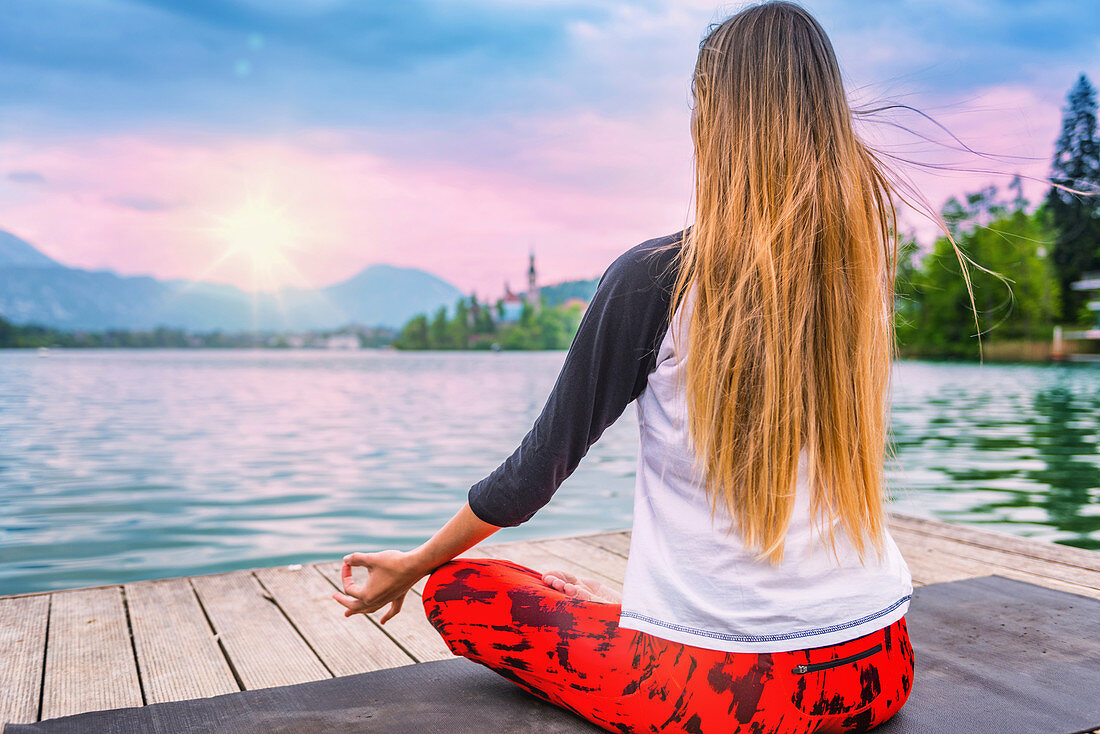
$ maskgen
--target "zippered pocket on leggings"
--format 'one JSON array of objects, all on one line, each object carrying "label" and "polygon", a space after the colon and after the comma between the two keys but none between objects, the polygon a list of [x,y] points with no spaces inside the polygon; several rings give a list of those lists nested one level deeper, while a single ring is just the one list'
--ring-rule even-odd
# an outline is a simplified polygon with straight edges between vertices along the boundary
[{"label": "zippered pocket on leggings", "polygon": [[791,671],[796,674],[805,674],[823,670],[855,662],[870,656],[882,650],[882,644],[880,643],[865,651],[845,657],[825,662],[810,664],[804,664],[795,666]]}]

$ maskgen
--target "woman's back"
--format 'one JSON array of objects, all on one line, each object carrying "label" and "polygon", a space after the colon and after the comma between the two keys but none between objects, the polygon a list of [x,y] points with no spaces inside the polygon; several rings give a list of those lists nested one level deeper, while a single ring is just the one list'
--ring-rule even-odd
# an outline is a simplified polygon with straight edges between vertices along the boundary
[{"label": "woman's back", "polygon": [[[858,637],[903,617],[912,591],[910,572],[887,531],[882,558],[870,553],[864,566],[840,523],[834,525],[835,556],[811,519],[811,497],[805,449],[800,454],[793,512],[785,539],[783,562],[774,566],[745,547],[736,529],[728,533],[729,520],[713,522],[706,487],[696,471],[696,458],[689,435],[682,373],[686,368],[688,340],[682,336],[693,303],[690,297],[678,307],[670,323],[667,311],[685,232],[642,242],[619,257],[600,281],[601,294],[614,294],[595,300],[599,320],[618,324],[614,343],[599,338],[575,344],[568,361],[586,366],[605,365],[605,372],[624,383],[637,385],[634,396],[623,393],[620,400],[635,397],[640,434],[632,539],[623,593],[622,625],[695,646],[732,651],[782,651],[830,644]],[[558,385],[571,399],[562,406],[606,402],[613,393],[602,390],[591,396]],[[619,415],[623,404],[595,412]],[[646,344],[652,346],[645,359],[636,359]],[[553,412],[563,420],[565,407]],[[675,340],[673,323],[681,335]]]},{"label": "woman's back", "polygon": [[[772,651],[805,648],[852,639],[897,620],[905,614],[912,591],[910,571],[887,530],[881,561],[871,553],[864,567],[840,524],[834,525],[836,557],[812,523],[806,451],[800,452],[794,509],[785,539],[783,561],[775,567],[744,547],[738,532],[725,532],[729,522],[712,522],[708,497],[695,474],[695,457],[690,446],[684,401],[677,391],[687,354],[676,352],[670,330],[663,339],[646,389],[636,401],[640,436],[631,546],[624,587],[622,625],[697,646],[734,651]],[[674,323],[679,323],[684,307],[679,308]]]}]

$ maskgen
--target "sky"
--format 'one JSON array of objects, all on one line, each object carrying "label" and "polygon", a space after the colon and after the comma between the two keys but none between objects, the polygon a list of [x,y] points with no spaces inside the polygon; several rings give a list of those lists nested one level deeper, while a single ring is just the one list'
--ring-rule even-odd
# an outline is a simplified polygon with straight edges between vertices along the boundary
[{"label": "sky", "polygon": [[[619,253],[642,241],[678,231],[691,222],[690,74],[705,28],[747,5],[689,0],[406,0],[388,3],[338,0],[0,0],[0,229],[11,231],[66,265],[167,278],[205,279],[253,290],[338,283],[374,262],[421,267],[487,299],[524,285],[528,252],[534,252],[543,283],[598,276]],[[910,159],[972,171],[905,170],[931,207],[993,183],[1005,188],[1013,174],[1047,177],[1066,95],[1081,72],[1100,83],[1100,15],[1071,0],[803,0],[831,37],[853,105],[885,100],[912,105],[986,157],[949,149],[947,134],[914,112],[889,118],[933,139],[930,143],[881,123],[867,128],[866,138]],[[904,224],[926,244],[937,234],[932,222],[907,211]],[[1025,178],[1024,193],[1036,204],[1047,187]]]}]

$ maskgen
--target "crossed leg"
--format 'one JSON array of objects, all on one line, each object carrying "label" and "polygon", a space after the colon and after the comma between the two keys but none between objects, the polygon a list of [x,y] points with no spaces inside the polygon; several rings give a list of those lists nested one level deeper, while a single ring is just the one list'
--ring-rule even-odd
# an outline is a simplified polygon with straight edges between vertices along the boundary
[{"label": "crossed leg", "polygon": [[[793,734],[866,731],[893,715],[906,701],[912,679],[912,654],[904,619],[864,637],[827,647],[775,653],[728,653],[684,645],[619,626],[620,604],[578,599],[546,584],[539,572],[504,559],[459,559],[440,566],[427,580],[422,599],[429,620],[453,652],[486,666],[535,696],[574,712],[610,732],[721,731],[737,734],[765,731]],[[882,654],[826,672],[796,675],[795,666],[841,659],[881,642]]]},{"label": "crossed leg", "polygon": [[510,561],[497,559],[457,559],[441,566],[430,576],[424,588],[423,601],[428,618],[453,652],[486,666],[536,696],[574,712],[609,731],[637,731],[635,722],[658,719],[678,693],[650,679],[657,671],[654,662],[660,640],[618,626],[620,605],[579,599],[549,586],[538,572]]}]

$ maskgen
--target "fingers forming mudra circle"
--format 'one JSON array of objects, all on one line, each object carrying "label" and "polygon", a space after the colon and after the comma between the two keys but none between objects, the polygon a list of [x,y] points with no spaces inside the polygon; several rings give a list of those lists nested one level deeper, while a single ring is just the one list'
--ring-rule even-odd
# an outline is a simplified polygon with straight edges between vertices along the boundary
[{"label": "fingers forming mudra circle", "polygon": [[[375,574],[386,576],[386,563],[392,560],[384,552],[375,554],[367,553],[353,553],[344,557],[341,572],[343,592],[334,592],[331,597],[345,607],[344,616],[350,617],[356,614],[370,614],[390,603],[390,607],[379,622],[384,624],[401,610],[410,583],[403,588],[394,588],[392,580],[384,578],[374,580]],[[360,566],[367,569],[368,576],[366,582],[360,584],[355,581],[353,574],[353,566]],[[387,581],[391,581],[390,589],[385,588]]]}]

